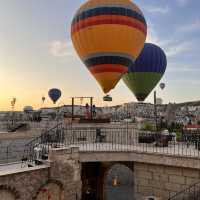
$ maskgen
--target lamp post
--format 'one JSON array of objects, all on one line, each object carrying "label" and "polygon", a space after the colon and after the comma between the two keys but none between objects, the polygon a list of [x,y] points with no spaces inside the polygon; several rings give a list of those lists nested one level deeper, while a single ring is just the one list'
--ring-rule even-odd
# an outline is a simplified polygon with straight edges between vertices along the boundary
[{"label": "lamp post", "polygon": [[16,102],[16,98],[14,96],[11,101],[12,115],[12,126],[14,123],[14,110]]},{"label": "lamp post", "polygon": [[157,105],[156,98],[157,94],[155,90],[154,92],[154,113],[155,119],[156,129],[156,133],[158,131],[158,127],[157,118]]},{"label": "lamp post", "polygon": [[[158,127],[157,112],[157,93],[158,92],[154,91],[154,113],[155,119],[156,129],[156,133],[158,131]],[[162,90],[166,87],[165,83],[161,83],[160,85],[160,89]]]}]

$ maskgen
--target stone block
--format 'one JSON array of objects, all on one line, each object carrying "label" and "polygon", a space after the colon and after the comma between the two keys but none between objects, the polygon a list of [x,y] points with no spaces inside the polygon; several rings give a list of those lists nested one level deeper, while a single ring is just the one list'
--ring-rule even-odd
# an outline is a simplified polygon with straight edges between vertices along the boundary
[{"label": "stone block", "polygon": [[149,182],[148,179],[142,178],[137,178],[136,177],[135,182],[136,185],[145,186],[149,186]]},{"label": "stone block", "polygon": [[154,187],[153,191],[153,195],[160,199],[161,200],[165,200],[169,198],[169,192],[165,191],[167,190],[155,189]]},{"label": "stone block", "polygon": [[168,174],[164,174],[163,172],[163,174],[153,173],[153,180],[158,181],[165,182],[169,182],[169,175]]},{"label": "stone block", "polygon": [[139,163],[135,163],[134,166],[134,171],[136,172],[141,170],[144,171],[148,171],[148,164]]},{"label": "stone block", "polygon": [[183,169],[183,176],[195,178],[197,179],[200,178],[200,171],[199,170],[191,169]]},{"label": "stone block", "polygon": [[181,185],[180,184],[172,183],[168,183],[170,182],[166,183],[165,184],[165,189],[171,192],[177,192],[181,191]]},{"label": "stone block", "polygon": [[186,185],[190,186],[190,185],[200,182],[200,180],[195,178],[187,177],[186,178]]},{"label": "stone block", "polygon": [[135,173],[135,177],[136,177],[139,178],[137,177],[141,178],[152,179],[153,177],[152,172],[144,171],[140,170],[142,171],[137,171],[139,172]]},{"label": "stone block", "polygon": [[149,165],[148,170],[149,171],[159,174],[163,174],[164,172],[164,167],[160,165]]},{"label": "stone block", "polygon": [[153,180],[149,180],[149,186],[154,187],[152,188],[163,189],[165,188],[164,182],[160,181]]},{"label": "stone block", "polygon": [[161,177],[160,179],[160,174],[154,173],[153,174],[153,179],[151,180],[160,181]]},{"label": "stone block", "polygon": [[71,147],[71,152],[74,153],[78,153],[79,151],[79,147]]},{"label": "stone block", "polygon": [[173,175],[177,175],[181,176],[182,174],[182,168],[170,167],[165,167],[164,173],[166,174]]},{"label": "stone block", "polygon": [[184,176],[170,175],[169,176],[169,182],[171,183],[175,183],[184,185],[186,182],[186,178]]},{"label": "stone block", "polygon": [[143,195],[144,196],[152,196],[153,195],[153,191],[152,187],[142,186],[138,186],[137,188],[137,192]]},{"label": "stone block", "polygon": [[169,175],[167,174],[161,174],[160,176],[160,180],[164,182],[169,182]]}]

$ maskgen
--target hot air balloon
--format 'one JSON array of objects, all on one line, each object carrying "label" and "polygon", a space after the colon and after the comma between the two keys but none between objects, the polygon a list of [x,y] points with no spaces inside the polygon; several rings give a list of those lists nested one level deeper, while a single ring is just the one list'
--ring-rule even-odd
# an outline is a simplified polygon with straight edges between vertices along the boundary
[{"label": "hot air balloon", "polygon": [[23,109],[24,113],[30,113],[34,111],[33,107],[31,106],[25,106]]},{"label": "hot air balloon", "polygon": [[132,67],[131,67],[129,72],[123,76],[123,80],[128,87],[135,95],[138,101],[144,101],[153,89],[161,79],[165,72],[167,65],[167,59],[165,54],[163,50],[159,47],[155,45],[150,43],[146,43],[143,50],[138,58]]},{"label": "hot air balloon", "polygon": [[165,83],[160,83],[160,88],[163,90],[165,87],[166,86]]},{"label": "hot air balloon", "polygon": [[142,11],[133,3],[129,0],[90,0],[81,6],[81,8],[76,13],[72,22],[71,31],[72,42],[79,56],[100,85],[105,94],[114,88],[123,75],[127,72],[129,67],[132,66],[138,56],[143,48],[147,32],[147,25]]},{"label": "hot air balloon", "polygon": [[43,104],[44,103],[46,99],[43,95],[42,100]]},{"label": "hot air balloon", "polygon": [[53,102],[55,104],[57,101],[61,96],[61,91],[59,89],[53,88],[54,89],[50,89],[48,93],[48,94],[50,98]]}]

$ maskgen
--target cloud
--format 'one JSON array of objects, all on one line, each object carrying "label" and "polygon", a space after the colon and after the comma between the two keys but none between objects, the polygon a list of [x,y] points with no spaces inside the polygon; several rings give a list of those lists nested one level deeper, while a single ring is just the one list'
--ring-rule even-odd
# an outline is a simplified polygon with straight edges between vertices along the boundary
[{"label": "cloud", "polygon": [[163,14],[164,15],[170,12],[170,10],[169,6],[160,7],[156,6],[149,6],[145,8],[146,11],[153,14]]},{"label": "cloud", "polygon": [[172,57],[185,53],[190,52],[194,50],[195,45],[194,41],[181,41],[178,37],[177,39],[177,35],[170,35],[170,37],[165,39],[161,38],[157,31],[156,30],[155,26],[150,22],[148,28],[149,26],[147,38],[147,42],[153,43],[156,44],[162,48],[165,52],[168,57]]},{"label": "cloud", "polygon": [[188,52],[192,50],[193,48],[193,42],[175,42],[177,43],[166,45],[164,48],[166,53],[168,57],[172,57]]},{"label": "cloud", "polygon": [[186,6],[189,1],[190,0],[176,0],[179,6],[184,7],[182,6]]},{"label": "cloud", "polygon": [[186,73],[198,72],[198,73],[200,72],[200,68],[195,64],[187,63],[189,64],[184,63],[174,62],[168,62],[168,72],[184,72],[182,73],[188,72]]},{"label": "cloud", "polygon": [[179,79],[175,78],[177,79],[170,79],[170,82],[172,82],[176,85],[174,86],[183,87],[184,84],[184,87],[193,87],[195,84],[196,86],[200,85],[200,81],[196,79],[190,78],[185,79],[181,78]]},{"label": "cloud", "polygon": [[49,47],[49,51],[52,56],[57,57],[61,57],[59,58],[66,57],[72,57],[76,56],[76,54],[71,41],[65,42],[66,41],[55,40],[51,42],[50,41]]},{"label": "cloud", "polygon": [[171,42],[171,38],[170,40],[166,39],[165,40],[161,39],[157,31],[156,30],[155,26],[150,22],[148,26],[148,32],[146,41],[152,43],[159,45],[161,47],[163,47],[167,45]]},{"label": "cloud", "polygon": [[177,29],[178,32],[187,33],[193,32],[199,30],[200,30],[200,19],[196,19],[195,21],[189,24],[185,24]]},{"label": "cloud", "polygon": [[153,43],[157,44],[155,43],[159,43],[160,39],[154,26],[151,22],[148,24],[148,28],[147,39],[146,38],[147,42]]}]

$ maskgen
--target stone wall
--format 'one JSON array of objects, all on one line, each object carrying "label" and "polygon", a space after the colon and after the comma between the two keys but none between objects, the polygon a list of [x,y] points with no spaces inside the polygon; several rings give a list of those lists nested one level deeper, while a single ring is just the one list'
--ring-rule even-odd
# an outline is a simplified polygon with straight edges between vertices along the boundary
[{"label": "stone wall", "polygon": [[81,164],[79,161],[79,148],[70,148],[68,149],[65,148],[61,149],[55,149],[51,151],[49,157],[52,162],[51,163],[51,168],[50,175],[52,179],[57,180],[63,183],[63,189],[64,187],[63,194],[63,199],[70,200],[76,200],[76,198],[80,199],[81,195],[81,189],[82,185],[81,178]]},{"label": "stone wall", "polygon": [[[80,152],[78,148],[72,148],[50,149],[49,160],[46,164],[38,167],[24,168],[9,172],[9,170],[5,170],[5,172],[0,171],[0,200],[45,200],[49,198],[52,200],[74,200],[81,199],[82,182],[81,177],[81,167],[82,165],[80,161],[95,162],[101,163],[100,175],[99,177],[103,180],[99,180],[100,186],[98,191],[100,191],[101,195],[99,195],[100,199],[104,199],[104,186],[103,186],[105,175],[112,165],[119,163],[129,167],[129,169],[133,170],[134,189],[136,200],[142,200],[149,196],[155,196],[159,198],[159,200],[167,200],[169,196],[186,188],[192,184],[200,181],[200,175],[199,160],[195,159],[193,162],[187,163],[189,162],[188,158],[182,158],[182,162],[177,158],[158,155],[154,155],[126,153],[118,153],[113,154],[105,153],[98,154],[94,153],[95,157],[90,155],[88,156]],[[164,160],[163,164],[159,164]]]},{"label": "stone wall", "polygon": [[137,195],[137,200],[141,200],[146,198],[143,197],[150,196],[155,196],[159,198],[159,200],[167,200],[169,197],[169,195],[173,195],[176,192],[178,192],[184,189],[189,187],[192,184],[196,183],[200,181],[200,170],[185,168],[172,167],[159,165],[147,164],[140,163],[136,163],[135,162],[134,167],[135,190],[135,191]]},{"label": "stone wall", "polygon": [[48,179],[48,168],[44,168],[46,169],[40,169],[32,171],[27,171],[19,173],[4,175],[6,176],[0,176],[0,187],[5,188],[1,190],[0,191],[0,196],[3,195],[5,200],[9,199],[13,199],[10,197],[12,193],[13,198],[19,200],[23,200],[32,199],[33,195],[39,190],[40,186],[45,184]]},{"label": "stone wall", "polygon": [[12,171],[6,170],[0,173],[0,200],[44,200],[48,199],[55,200],[75,200],[80,199],[81,193],[81,175],[80,177],[81,166],[78,160],[79,158],[79,154],[76,148],[70,149],[52,149],[50,153],[50,160],[44,165],[30,168],[12,169]]}]

